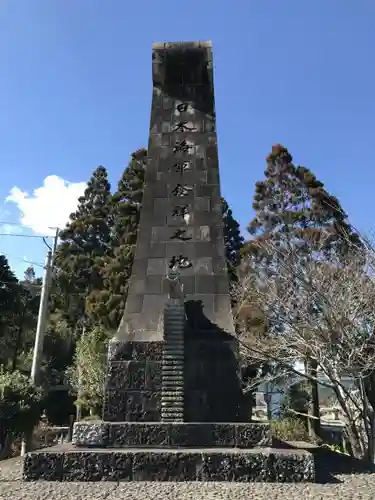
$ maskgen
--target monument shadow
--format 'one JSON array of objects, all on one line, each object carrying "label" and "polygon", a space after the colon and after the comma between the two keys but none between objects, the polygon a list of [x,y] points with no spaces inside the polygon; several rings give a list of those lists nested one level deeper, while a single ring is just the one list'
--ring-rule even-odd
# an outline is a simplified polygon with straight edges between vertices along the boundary
[{"label": "monument shadow", "polygon": [[185,330],[185,421],[190,422],[194,421],[211,422],[239,422],[242,393],[239,380],[239,368],[237,356],[238,344],[234,337],[216,325],[205,315],[203,302],[199,300],[190,300],[185,302],[186,325]]}]

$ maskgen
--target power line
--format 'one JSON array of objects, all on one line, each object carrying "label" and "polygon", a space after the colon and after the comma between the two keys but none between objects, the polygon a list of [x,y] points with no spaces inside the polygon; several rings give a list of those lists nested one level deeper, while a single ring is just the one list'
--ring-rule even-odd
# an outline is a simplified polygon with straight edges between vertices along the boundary
[{"label": "power line", "polygon": [[5,236],[18,237],[35,238],[40,239],[49,238],[53,238],[53,236],[45,235],[46,236],[38,235],[29,235],[25,234],[7,233],[0,233],[0,236]]},{"label": "power line", "polygon": [[44,266],[43,264],[31,261],[28,260],[23,258],[12,256],[7,256],[7,259],[13,259],[29,264],[33,266],[35,266],[39,267],[44,268]]},{"label": "power line", "polygon": [[[25,224],[20,223],[4,221],[0,221],[0,225],[10,225],[22,227],[28,227],[24,225]],[[54,226],[47,226],[48,229],[52,229],[54,230],[59,229],[58,227]],[[32,229],[31,227],[30,229]]]}]

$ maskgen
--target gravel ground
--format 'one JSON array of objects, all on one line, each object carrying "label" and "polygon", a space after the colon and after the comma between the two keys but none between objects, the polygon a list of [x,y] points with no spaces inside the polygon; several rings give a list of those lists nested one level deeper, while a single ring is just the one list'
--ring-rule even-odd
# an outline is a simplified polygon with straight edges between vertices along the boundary
[{"label": "gravel ground", "polygon": [[326,499],[345,500],[375,500],[375,473],[360,473],[335,475],[328,484],[313,484],[301,483],[297,484],[257,483],[201,483],[197,482],[177,483],[147,483],[137,482],[117,484],[113,483],[89,483],[21,482],[21,467],[20,458],[6,461],[0,462],[0,500],[118,500],[243,500],[277,500],[281,499],[294,500]]}]

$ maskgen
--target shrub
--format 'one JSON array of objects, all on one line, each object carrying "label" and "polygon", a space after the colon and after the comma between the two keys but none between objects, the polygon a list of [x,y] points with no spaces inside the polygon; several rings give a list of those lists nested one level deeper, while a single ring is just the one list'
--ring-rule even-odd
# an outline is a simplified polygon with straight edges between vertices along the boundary
[{"label": "shrub", "polygon": [[100,413],[103,406],[104,388],[106,373],[106,356],[109,338],[108,333],[104,331],[101,328],[97,327],[83,334],[77,342],[73,365],[67,369],[66,374],[73,389],[77,394],[76,406],[94,415]]},{"label": "shrub", "polygon": [[42,398],[42,392],[40,388],[34,386],[29,378],[18,371],[12,372],[0,372],[0,455],[3,457],[7,455],[11,447],[12,440],[17,437],[30,433],[35,425],[38,421],[40,414],[40,405]]},{"label": "shrub", "polygon": [[281,441],[307,441],[307,442],[311,440],[304,424],[300,419],[291,417],[278,420],[274,420],[270,421],[271,429],[273,437]]}]

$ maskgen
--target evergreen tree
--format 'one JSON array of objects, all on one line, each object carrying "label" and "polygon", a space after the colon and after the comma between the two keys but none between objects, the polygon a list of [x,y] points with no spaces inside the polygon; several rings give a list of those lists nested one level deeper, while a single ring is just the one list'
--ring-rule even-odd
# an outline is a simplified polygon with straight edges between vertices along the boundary
[{"label": "evergreen tree", "polygon": [[101,277],[105,286],[101,289],[95,289],[91,294],[88,300],[88,305],[90,316],[104,327],[111,330],[116,330],[122,318],[127,294],[128,281],[130,277],[133,262],[142,201],[147,150],[141,149],[134,153],[119,182],[117,190],[112,198],[112,210],[113,228],[111,236],[111,252],[103,260]]},{"label": "evergreen tree", "polygon": [[35,340],[35,334],[39,309],[40,299],[42,284],[42,278],[36,276],[34,268],[31,266],[24,271],[24,279],[19,282],[19,286],[17,298],[17,311],[14,322],[15,330],[15,335],[11,359],[11,367],[12,371],[18,369],[29,374],[31,367],[31,353],[33,349]]},{"label": "evergreen tree", "polygon": [[86,307],[85,303],[88,295],[94,289],[100,290],[103,285],[101,266],[103,257],[109,254],[111,250],[112,217],[110,184],[107,179],[107,172],[105,168],[100,166],[93,172],[83,196],[79,198],[77,211],[72,214],[66,227],[59,235],[61,241],[57,249],[55,262],[56,268],[55,292],[53,297],[54,307],[62,311],[70,326],[80,329],[83,322],[87,321]]},{"label": "evergreen tree", "polygon": [[16,320],[15,320],[18,310],[18,305],[19,285],[18,280],[12,271],[5,255],[0,255],[0,365],[7,367],[8,363],[11,358],[11,354],[14,347],[14,341],[17,333]]},{"label": "evergreen tree", "polygon": [[342,208],[337,198],[331,195],[325,190],[324,186],[309,169],[301,166],[295,166],[292,162],[292,157],[286,148],[279,144],[273,146],[270,154],[267,158],[267,164],[264,181],[257,182],[253,205],[256,214],[248,227],[249,232],[253,238],[246,245],[245,252],[255,255],[260,259],[264,256],[258,243],[266,243],[269,239],[277,246],[281,247],[287,242],[298,248],[302,256],[313,256],[315,251],[321,251],[326,258],[333,252],[345,259],[352,245],[361,247],[360,239],[352,229],[347,219],[347,215]]},{"label": "evergreen tree", "polygon": [[231,287],[238,281],[237,270],[241,260],[241,250],[244,243],[244,239],[241,235],[240,230],[240,225],[234,217],[232,211],[224,198],[222,198],[222,207],[223,225],[224,243],[226,259],[227,263],[228,275]]}]

